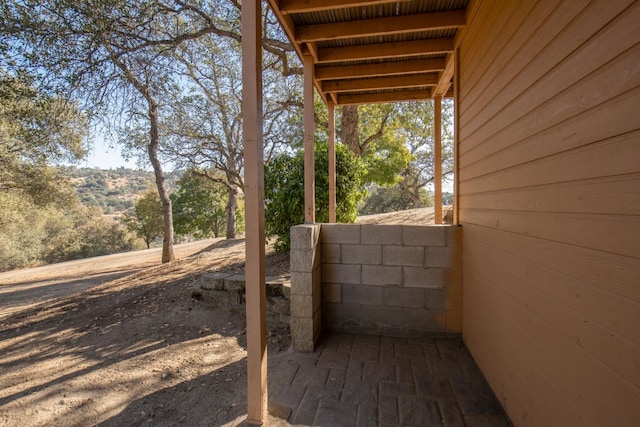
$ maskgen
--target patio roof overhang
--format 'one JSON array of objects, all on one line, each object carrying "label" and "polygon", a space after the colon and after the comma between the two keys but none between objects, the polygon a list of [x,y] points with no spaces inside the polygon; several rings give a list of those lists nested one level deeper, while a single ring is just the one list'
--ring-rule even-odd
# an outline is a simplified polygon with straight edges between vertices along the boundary
[{"label": "patio roof overhang", "polygon": [[458,31],[465,26],[468,0],[269,0],[270,5],[301,60],[308,55],[313,63],[313,84],[325,103],[339,105],[379,103],[453,97],[454,52]]}]

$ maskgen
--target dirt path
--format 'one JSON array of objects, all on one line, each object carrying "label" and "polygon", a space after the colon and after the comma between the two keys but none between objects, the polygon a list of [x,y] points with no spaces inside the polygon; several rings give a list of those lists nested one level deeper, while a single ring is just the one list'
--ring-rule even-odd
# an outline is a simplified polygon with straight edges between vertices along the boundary
[{"label": "dirt path", "polygon": [[[84,259],[7,272],[0,274],[0,317],[11,311],[9,307],[19,307],[60,297],[104,283],[124,277],[147,267],[160,264],[161,248],[151,249]],[[195,254],[205,249],[221,239],[208,239],[174,246],[174,251],[177,259],[182,259]]]},{"label": "dirt path", "polygon": [[[147,425],[230,426],[242,423],[246,409],[245,306],[212,307],[191,297],[191,285],[205,270],[240,270],[244,257],[244,240],[216,240],[178,248],[178,252],[191,255],[169,264],[159,265],[154,252],[79,261],[0,275],[3,306],[0,310],[0,426],[136,426]],[[288,348],[288,326],[272,322],[269,331],[269,346],[272,353]],[[288,257],[270,254],[267,263],[270,275],[288,270]]]}]

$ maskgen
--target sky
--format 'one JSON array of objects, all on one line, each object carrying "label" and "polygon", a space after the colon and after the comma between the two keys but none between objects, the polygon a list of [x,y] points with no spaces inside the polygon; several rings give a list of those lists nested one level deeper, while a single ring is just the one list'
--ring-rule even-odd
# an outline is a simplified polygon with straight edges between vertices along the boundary
[{"label": "sky", "polygon": [[119,147],[109,147],[109,144],[100,137],[96,137],[92,147],[86,160],[81,161],[76,165],[79,167],[86,167],[104,169],[115,169],[121,167],[132,169],[139,169],[134,158],[128,161],[123,159]]}]

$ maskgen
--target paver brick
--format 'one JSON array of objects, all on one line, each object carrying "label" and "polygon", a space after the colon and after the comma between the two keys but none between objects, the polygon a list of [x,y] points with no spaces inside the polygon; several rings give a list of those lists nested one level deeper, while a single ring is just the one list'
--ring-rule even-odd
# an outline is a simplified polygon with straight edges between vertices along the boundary
[{"label": "paver brick", "polygon": [[319,404],[316,416],[313,425],[339,427],[355,427],[357,420],[357,406],[347,402],[342,402],[322,400]]},{"label": "paver brick", "polygon": [[399,422],[404,425],[419,426],[431,426],[435,427],[439,426],[443,426],[436,400],[429,400],[416,396],[399,395],[398,397],[399,415]]}]

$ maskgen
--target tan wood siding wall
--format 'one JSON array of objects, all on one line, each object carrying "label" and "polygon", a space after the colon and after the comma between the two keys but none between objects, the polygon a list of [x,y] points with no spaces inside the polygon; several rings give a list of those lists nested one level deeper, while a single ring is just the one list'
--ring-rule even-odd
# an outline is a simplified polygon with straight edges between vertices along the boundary
[{"label": "tan wood siding wall", "polygon": [[466,343],[516,426],[640,426],[640,1],[477,1],[469,11],[469,24],[459,47],[459,218],[463,228],[464,284],[463,333]]}]

